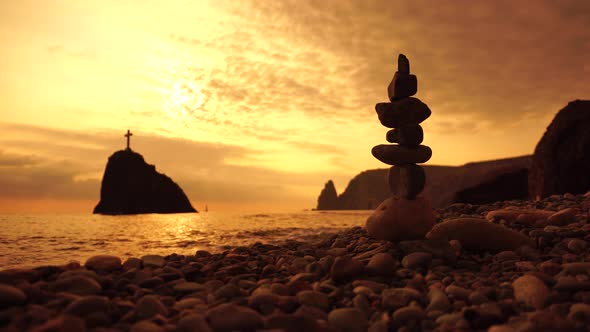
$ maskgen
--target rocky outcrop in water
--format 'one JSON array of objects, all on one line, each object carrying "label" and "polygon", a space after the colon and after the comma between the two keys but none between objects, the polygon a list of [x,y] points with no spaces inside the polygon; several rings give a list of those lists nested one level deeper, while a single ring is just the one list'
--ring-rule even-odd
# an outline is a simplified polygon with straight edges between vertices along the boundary
[{"label": "rocky outcrop in water", "polygon": [[102,180],[100,201],[92,213],[105,214],[131,214],[154,213],[178,213],[197,212],[192,206],[184,192],[174,181],[164,174],[157,172],[155,166],[146,163],[143,156],[129,149],[116,151],[108,160]]},{"label": "rocky outcrop in water", "polygon": [[569,103],[565,108],[558,112],[535,148],[529,179],[529,193],[532,198],[542,198],[554,194],[570,193],[574,194],[583,193],[590,189],[590,141],[590,101],[578,100]]},{"label": "rocky outcrop in water", "polygon": [[336,190],[333,181],[329,180],[325,185],[318,198],[317,210],[333,210],[338,209],[338,198]]}]

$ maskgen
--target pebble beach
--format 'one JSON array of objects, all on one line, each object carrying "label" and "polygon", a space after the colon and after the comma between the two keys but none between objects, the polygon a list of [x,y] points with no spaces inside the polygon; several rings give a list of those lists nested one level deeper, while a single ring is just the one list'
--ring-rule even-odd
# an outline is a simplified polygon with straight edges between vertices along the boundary
[{"label": "pebble beach", "polygon": [[[590,262],[588,253],[590,193],[583,195],[555,195],[539,201],[506,201],[483,205],[457,204],[436,211],[437,223],[452,219],[479,218],[515,231],[527,237],[531,243],[508,251],[498,242],[498,248],[487,246],[484,251],[456,240],[445,241],[429,239],[394,242],[374,240],[360,226],[304,241],[289,241],[279,244],[258,243],[248,246],[237,247],[218,253],[200,250],[191,255],[151,255],[122,259],[115,256],[97,255],[80,264],[75,262],[64,265],[0,271],[0,331],[313,331],[480,331],[501,332],[524,331],[587,331],[590,320]],[[493,236],[484,231],[469,234],[474,244]]]}]

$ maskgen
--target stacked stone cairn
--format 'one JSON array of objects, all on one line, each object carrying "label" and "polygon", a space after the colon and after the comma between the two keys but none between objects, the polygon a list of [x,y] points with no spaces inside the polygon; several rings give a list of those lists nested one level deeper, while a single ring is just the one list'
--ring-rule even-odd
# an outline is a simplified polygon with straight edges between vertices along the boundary
[{"label": "stacked stone cairn", "polygon": [[412,97],[417,91],[417,79],[415,75],[410,74],[410,65],[406,55],[400,54],[398,58],[398,69],[388,87],[389,103],[378,103],[375,108],[380,122],[384,126],[392,129],[385,134],[388,142],[398,144],[383,144],[373,147],[372,155],[379,160],[389,165],[393,165],[390,169],[388,179],[392,197],[384,201],[367,220],[366,228],[370,235],[380,239],[395,241],[424,238],[425,234],[432,228],[435,218],[429,201],[424,197],[420,195],[424,188],[426,179],[424,169],[416,164],[426,162],[431,158],[432,152],[429,147],[421,144],[423,140],[423,130],[420,124],[431,115],[431,111],[426,104],[416,98]]}]

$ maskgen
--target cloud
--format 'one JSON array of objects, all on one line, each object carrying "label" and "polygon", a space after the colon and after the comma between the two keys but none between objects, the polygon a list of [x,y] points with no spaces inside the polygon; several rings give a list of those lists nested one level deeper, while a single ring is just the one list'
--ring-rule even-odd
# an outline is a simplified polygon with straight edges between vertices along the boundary
[{"label": "cloud", "polygon": [[[588,93],[586,75],[579,74],[589,65],[586,56],[590,51],[590,32],[587,28],[589,6],[587,2],[573,0],[563,4],[546,1],[503,1],[485,2],[457,1],[437,7],[432,1],[397,2],[385,1],[312,1],[288,0],[277,2],[249,1],[247,5],[232,8],[241,29],[237,35],[230,34],[206,44],[208,48],[232,51],[225,55],[227,67],[222,76],[216,74],[211,95],[218,93],[234,103],[244,102],[271,111],[276,109],[299,110],[309,116],[332,118],[343,116],[351,120],[365,117],[372,113],[372,104],[385,98],[385,89],[395,69],[395,57],[398,52],[408,54],[419,79],[419,96],[432,105],[434,111],[447,118],[462,114],[473,114],[476,120],[490,121],[495,124],[524,119],[524,107],[533,104],[539,113],[556,111],[543,106],[548,104],[565,103],[575,96],[582,97]],[[187,36],[184,42],[195,43]],[[274,55],[278,55],[277,60],[269,61]]]}]

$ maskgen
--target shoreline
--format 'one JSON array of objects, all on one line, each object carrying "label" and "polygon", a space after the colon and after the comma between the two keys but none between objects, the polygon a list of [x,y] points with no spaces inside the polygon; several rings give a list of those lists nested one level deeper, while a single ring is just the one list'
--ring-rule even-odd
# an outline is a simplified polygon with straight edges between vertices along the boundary
[{"label": "shoreline", "polygon": [[280,245],[257,244],[233,248],[220,253],[198,251],[193,255],[146,256],[122,261],[116,256],[95,256],[82,265],[77,263],[0,271],[0,329],[11,331],[87,330],[106,331],[230,331],[234,330],[337,331],[386,331],[390,329],[405,331],[585,331],[590,319],[590,226],[588,219],[590,195],[553,195],[541,201],[507,201],[481,205],[457,204],[436,211],[440,220],[463,217],[485,217],[488,212],[506,208],[526,210],[529,217],[541,210],[560,211],[574,208],[575,212],[558,225],[525,218],[491,220],[527,235],[535,241],[536,247],[522,247],[516,250],[491,253],[468,251],[455,241],[416,240],[393,243],[371,239],[361,227],[353,227],[313,241],[288,241]]}]

